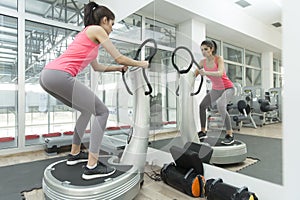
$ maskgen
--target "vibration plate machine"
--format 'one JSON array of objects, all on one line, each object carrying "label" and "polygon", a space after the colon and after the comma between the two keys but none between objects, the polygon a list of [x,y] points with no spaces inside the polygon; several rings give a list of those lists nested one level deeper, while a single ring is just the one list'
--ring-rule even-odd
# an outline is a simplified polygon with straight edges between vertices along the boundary
[{"label": "vibration plate machine", "polygon": [[[129,71],[133,89],[132,93],[126,82],[124,75],[125,71],[121,74],[127,90],[134,97],[134,121],[131,133],[128,138],[127,144],[121,157],[121,158],[110,155],[98,157],[101,161],[116,168],[116,172],[110,176],[88,180],[83,180],[81,177],[83,171],[82,167],[84,163],[79,163],[73,166],[66,166],[66,160],[62,160],[49,165],[45,170],[43,179],[42,186],[46,199],[59,200],[77,200],[81,199],[88,200],[110,200],[117,199],[128,200],[132,199],[138,194],[143,182],[143,177],[148,145],[149,129],[149,118],[150,114],[149,103],[149,95],[153,91],[146,75],[145,69],[139,68],[131,68]],[[157,51],[157,45],[154,39],[146,39],[140,46],[137,51],[134,59],[139,59],[142,49],[148,42],[150,47],[149,56],[144,59],[149,61],[149,66],[150,68],[152,58],[153,58]],[[148,86],[148,91],[145,90]]]},{"label": "vibration plate machine", "polygon": [[[208,131],[208,138],[200,142],[198,137],[196,133],[195,118],[194,111],[195,113],[194,104],[196,94],[199,99],[202,94],[204,98],[205,94],[200,93],[203,84],[203,79],[202,75],[200,85],[197,91],[193,93],[189,93],[192,91],[195,84],[195,78],[193,73],[189,73],[194,63],[199,70],[200,68],[199,64],[196,62],[192,53],[187,47],[183,46],[179,46],[173,51],[172,56],[172,62],[173,66],[178,73],[179,77],[179,84],[176,91],[176,95],[179,96],[179,100],[184,107],[181,109],[180,116],[181,119],[180,130],[182,136],[180,141],[177,141],[178,144],[174,144],[180,146],[184,145],[187,149],[191,143],[195,143],[199,146],[204,145],[211,147],[213,150],[209,163],[218,164],[231,164],[243,162],[246,158],[247,152],[247,148],[245,143],[239,140],[235,140],[234,144],[228,145],[222,144],[220,139],[221,131]],[[199,155],[205,156],[205,152],[199,152]],[[187,65],[188,62],[188,67],[184,69],[185,68],[179,66]],[[183,58],[185,60],[184,62],[179,58]],[[172,141],[176,143],[175,139]],[[181,89],[179,91],[179,85]],[[182,137],[184,140],[186,141],[182,141]]]}]

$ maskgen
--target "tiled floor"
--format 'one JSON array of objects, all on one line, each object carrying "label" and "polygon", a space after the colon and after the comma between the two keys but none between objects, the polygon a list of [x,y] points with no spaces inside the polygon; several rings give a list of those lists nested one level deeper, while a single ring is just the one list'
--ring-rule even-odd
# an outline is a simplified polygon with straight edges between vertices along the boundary
[{"label": "tiled floor", "polygon": [[[184,194],[174,189],[167,185],[162,182],[158,182],[151,179],[145,174],[145,181],[143,187],[138,195],[134,200],[174,200],[174,199],[178,200],[182,200],[195,199]],[[31,152],[7,156],[0,156],[0,166],[12,165],[14,164],[34,161],[37,160],[45,159],[49,158],[42,149],[41,151]],[[265,137],[278,138],[282,138],[282,124],[278,124],[266,125],[262,127],[258,127],[257,129],[245,127],[242,127],[239,133]],[[43,195],[42,190],[37,190],[25,194],[26,199],[33,200],[43,200]],[[164,133],[164,134],[152,136],[150,140],[156,139],[155,140],[168,138],[173,137],[179,133]],[[146,171],[152,173],[150,166],[146,166]],[[62,153],[56,156],[62,156],[67,154],[68,152]],[[160,169],[156,169],[158,174]],[[53,158],[53,156],[50,157]]]}]

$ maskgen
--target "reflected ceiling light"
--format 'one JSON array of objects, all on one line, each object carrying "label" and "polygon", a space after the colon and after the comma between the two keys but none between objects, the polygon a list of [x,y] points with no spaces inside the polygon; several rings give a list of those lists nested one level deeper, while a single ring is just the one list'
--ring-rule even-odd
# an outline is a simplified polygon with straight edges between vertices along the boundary
[{"label": "reflected ceiling light", "polygon": [[272,24],[274,27],[278,28],[282,26],[283,25],[279,22],[276,22]]},{"label": "reflected ceiling light", "polygon": [[249,6],[252,5],[248,2],[244,0],[240,0],[234,3],[236,3],[236,4],[244,8]]}]

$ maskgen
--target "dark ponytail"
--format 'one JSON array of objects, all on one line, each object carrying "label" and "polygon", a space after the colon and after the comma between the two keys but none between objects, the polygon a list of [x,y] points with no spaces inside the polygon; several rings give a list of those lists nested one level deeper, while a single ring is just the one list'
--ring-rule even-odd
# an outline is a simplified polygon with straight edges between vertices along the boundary
[{"label": "dark ponytail", "polygon": [[216,55],[217,51],[217,45],[215,41],[213,40],[210,41],[213,43],[214,49],[212,53],[214,55]]},{"label": "dark ponytail", "polygon": [[113,20],[115,19],[115,15],[114,14],[111,10],[104,6],[101,6],[94,2],[89,2],[89,3],[85,5],[84,12],[84,23],[85,27],[91,25],[99,25],[101,21],[104,17],[107,17],[108,20]]},{"label": "dark ponytail", "polygon": [[216,55],[217,51],[217,45],[215,41],[211,40],[206,40],[202,42],[201,45],[202,46],[203,45],[207,45],[205,46],[212,48],[210,49],[214,49],[212,53],[214,55]]}]

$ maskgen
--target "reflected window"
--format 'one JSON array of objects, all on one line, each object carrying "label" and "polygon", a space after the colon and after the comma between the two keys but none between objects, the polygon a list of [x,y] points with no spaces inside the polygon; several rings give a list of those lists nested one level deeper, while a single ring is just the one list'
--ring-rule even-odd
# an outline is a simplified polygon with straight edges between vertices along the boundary
[{"label": "reflected window", "polygon": [[273,74],[273,87],[280,87],[280,76],[277,74]]},{"label": "reflected window", "polygon": [[91,72],[92,68],[90,65],[88,66],[82,70],[79,74],[77,74],[76,78],[79,82],[84,83],[84,85],[88,86],[86,87],[91,87]]},{"label": "reflected window", "polygon": [[276,72],[280,73],[281,71],[281,61],[277,59],[273,59],[273,71]]},{"label": "reflected window", "polygon": [[29,21],[26,21],[26,26],[25,35],[26,39],[25,44],[25,56],[26,60],[25,77],[25,83],[38,83],[39,74],[45,65],[47,63],[53,60],[63,53],[66,49],[68,45],[72,42],[77,32],[65,29]]},{"label": "reflected window", "polygon": [[[128,93],[122,80],[121,73],[119,72],[101,72],[97,74],[97,87],[95,91],[97,95],[103,102],[108,108],[110,113],[107,124],[107,127],[113,126],[124,125],[132,125],[133,107],[133,101],[132,96]],[[131,58],[134,58],[138,45],[130,43],[117,40],[112,40],[117,49],[123,54]],[[117,64],[111,56],[106,51],[103,47],[100,47],[99,52],[98,58],[98,62],[105,65],[115,65]],[[125,78],[129,87],[132,90],[130,79],[127,72],[125,74]]]},{"label": "reflected window", "polygon": [[273,61],[273,87],[282,87],[283,83],[282,80],[283,80],[282,78],[283,74],[282,76],[282,71],[281,60],[275,59]]},{"label": "reflected window", "polygon": [[[150,127],[153,129],[167,128],[176,127],[176,100],[175,87],[176,79],[170,79],[170,74],[176,74],[175,70],[171,62],[172,52],[164,50],[158,49],[157,53],[152,60],[151,67],[148,72],[149,72],[150,81],[153,89],[153,92],[150,98]],[[148,51],[150,51],[150,48],[146,48],[146,56]]]},{"label": "reflected window", "polygon": [[[25,21],[25,35],[26,39],[25,46],[25,101],[26,110],[25,117],[25,135],[29,138],[34,135],[39,135],[56,132],[62,133],[66,131],[73,131],[76,120],[76,112],[71,108],[65,105],[51,96],[40,87],[39,80],[40,73],[45,65],[62,54],[73,40],[78,31],[74,31],[29,21]],[[90,87],[90,72],[88,68],[85,68],[76,78],[81,82]],[[43,143],[43,137],[38,140],[26,140],[26,145],[29,145]]]},{"label": "reflected window", "polygon": [[277,70],[277,60],[273,60],[273,71],[276,72]]},{"label": "reflected window", "polygon": [[283,61],[279,60],[279,67],[278,72],[282,73],[282,62]]},{"label": "reflected window", "polygon": [[176,126],[177,120],[177,97],[176,92],[177,84],[177,72],[173,71],[174,72],[169,72],[166,77],[166,102],[165,113],[165,117],[167,124],[167,126]]},{"label": "reflected window", "polygon": [[238,63],[243,63],[243,52],[242,48],[237,47],[224,43],[223,51],[223,55],[224,59]]},{"label": "reflected window", "polygon": [[146,30],[145,29],[146,38],[151,38],[155,39],[157,43],[165,46],[172,47],[176,48],[176,28],[177,27],[166,24],[147,18],[146,18],[145,22],[145,26]]},{"label": "reflected window", "polygon": [[0,142],[0,149],[4,148],[15,147],[17,146],[17,142],[18,112],[17,107],[18,89],[18,56],[17,19],[15,18],[0,15],[0,129],[1,133],[0,137],[3,142]]},{"label": "reflected window", "polygon": [[17,9],[17,0],[1,0],[0,2],[0,6],[7,7],[5,8]]},{"label": "reflected window", "polygon": [[250,68],[246,68],[246,86],[260,86],[262,85],[261,80],[261,70],[258,70]]},{"label": "reflected window", "polygon": [[[156,128],[160,128],[164,126],[176,126],[176,124],[169,122],[176,122],[176,99],[175,88],[176,76],[173,80],[168,78],[168,74],[172,73],[176,75],[176,74],[175,70],[171,65],[171,51],[159,50],[158,51],[152,61],[151,68],[148,69],[149,80],[152,85],[153,92],[152,95],[152,99],[160,100],[155,103],[159,102],[161,121],[155,124]],[[121,73],[117,72],[111,72],[107,73],[98,73],[98,80],[97,95],[105,104],[109,109],[110,113],[107,126],[128,125],[132,125],[133,118],[133,100],[131,95],[129,95],[122,80]],[[113,40],[113,42],[120,52],[124,55],[133,58],[139,45],[121,41]],[[106,65],[116,64],[114,60],[103,48],[100,47],[98,61]],[[130,89],[132,90],[132,85],[127,71],[125,78]],[[148,55],[150,48],[146,46],[145,50],[145,54]]]},{"label": "reflected window", "polygon": [[225,63],[225,67],[227,70],[227,75],[232,82],[236,82],[242,85],[243,85],[243,73],[242,68],[243,70],[242,66],[231,64]]},{"label": "reflected window", "polygon": [[65,0],[55,0],[57,1],[49,0],[26,0],[25,3],[25,11],[32,14],[45,18],[70,24],[77,25],[82,25],[83,23],[83,15],[84,3],[83,1]]},{"label": "reflected window", "polygon": [[249,51],[246,51],[246,55],[245,53],[246,58],[246,62],[245,64],[249,66],[258,67],[256,68],[261,68],[261,56],[260,54]]},{"label": "reflected window", "polygon": [[115,23],[113,27],[113,32],[111,32],[110,37],[113,38],[116,36],[120,37],[124,37],[136,40],[141,40],[141,33],[142,17],[136,14],[133,14],[128,17],[124,19],[119,22]]}]

